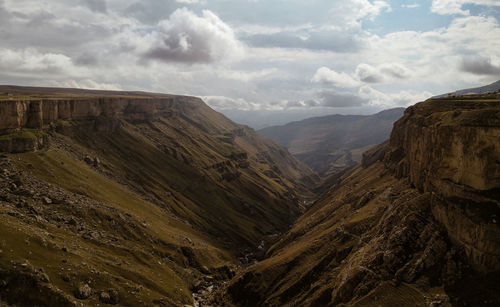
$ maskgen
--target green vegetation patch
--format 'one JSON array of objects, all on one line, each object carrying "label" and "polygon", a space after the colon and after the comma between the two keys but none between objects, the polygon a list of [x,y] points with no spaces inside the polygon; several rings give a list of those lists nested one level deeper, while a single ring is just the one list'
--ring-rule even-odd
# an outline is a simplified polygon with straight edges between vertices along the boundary
[{"label": "green vegetation patch", "polygon": [[72,125],[69,121],[63,120],[57,120],[59,121],[55,122],[55,126],[59,128],[60,127],[71,127]]},{"label": "green vegetation patch", "polygon": [[14,133],[4,135],[0,135],[0,140],[4,140],[23,139],[35,139],[40,136],[40,132],[35,129],[23,129],[19,131]]}]

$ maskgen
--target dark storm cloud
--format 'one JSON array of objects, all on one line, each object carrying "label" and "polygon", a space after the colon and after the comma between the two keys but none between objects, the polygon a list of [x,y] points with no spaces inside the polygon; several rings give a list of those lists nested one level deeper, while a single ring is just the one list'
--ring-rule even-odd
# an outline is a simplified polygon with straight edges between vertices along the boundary
[{"label": "dark storm cloud", "polygon": [[472,73],[478,75],[491,75],[500,76],[500,66],[496,66],[491,63],[491,59],[482,57],[468,57],[463,59],[460,68],[462,71]]},{"label": "dark storm cloud", "polygon": [[318,106],[329,107],[354,107],[361,106],[367,103],[368,101],[362,98],[355,94],[347,92],[323,91],[318,94]]},{"label": "dark storm cloud", "polygon": [[270,34],[261,34],[242,36],[241,39],[250,45],[256,47],[268,47],[291,48],[309,49],[318,50],[325,50],[339,52],[354,52],[359,50],[363,47],[363,43],[361,41],[356,35],[352,35],[335,31],[321,31],[287,32],[282,32]]}]

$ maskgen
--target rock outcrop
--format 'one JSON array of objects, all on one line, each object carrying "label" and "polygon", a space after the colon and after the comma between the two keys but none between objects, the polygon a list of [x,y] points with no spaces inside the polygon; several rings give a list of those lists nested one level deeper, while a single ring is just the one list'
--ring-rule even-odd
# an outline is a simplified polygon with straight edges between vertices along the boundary
[{"label": "rock outcrop", "polygon": [[495,100],[488,101],[437,99],[421,103],[407,109],[403,118],[395,123],[385,163],[397,178],[408,178],[409,182],[421,192],[432,194],[431,204],[434,217],[447,227],[449,236],[465,249],[470,261],[477,269],[487,271],[500,269],[500,228],[493,221],[499,212],[500,204],[500,102]]},{"label": "rock outcrop", "polygon": [[66,121],[95,119],[101,116],[109,118],[120,118],[135,121],[151,120],[163,116],[169,116],[172,112],[181,110],[194,109],[204,106],[200,98],[180,96],[167,96],[165,97],[144,97],[140,98],[132,97],[112,97],[66,98],[52,99],[48,98],[42,99],[34,99],[34,98],[14,100],[5,100],[0,103],[0,129],[4,134],[23,128],[41,129],[45,126],[55,123],[60,120]]}]

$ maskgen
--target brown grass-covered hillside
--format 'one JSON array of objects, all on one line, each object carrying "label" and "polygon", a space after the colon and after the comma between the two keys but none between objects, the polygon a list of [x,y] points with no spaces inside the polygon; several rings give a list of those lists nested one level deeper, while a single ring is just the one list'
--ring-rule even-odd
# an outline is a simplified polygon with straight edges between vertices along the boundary
[{"label": "brown grass-covered hillside", "polygon": [[499,220],[500,212],[500,100],[494,94],[462,98],[434,99],[425,101],[408,108],[402,118],[396,122],[389,142],[364,153],[363,163],[338,178],[323,195],[267,253],[267,258],[240,273],[214,301],[220,304],[243,306],[499,306],[500,234]]},{"label": "brown grass-covered hillside", "polygon": [[232,276],[237,265],[253,260],[256,248],[268,244],[268,238],[287,229],[303,210],[302,202],[312,197],[309,189],[316,181],[315,173],[296,160],[282,147],[258,135],[250,128],[236,124],[209,108],[199,99],[191,97],[135,92],[110,92],[61,89],[9,87],[0,87],[0,186],[0,301],[15,306],[60,306],[116,304],[123,306],[173,306],[193,303],[193,293]]}]

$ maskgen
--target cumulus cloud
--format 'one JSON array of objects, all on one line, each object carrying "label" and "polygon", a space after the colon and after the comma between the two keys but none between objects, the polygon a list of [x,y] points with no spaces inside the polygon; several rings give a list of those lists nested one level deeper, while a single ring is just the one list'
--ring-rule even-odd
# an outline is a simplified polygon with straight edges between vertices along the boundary
[{"label": "cumulus cloud", "polygon": [[480,57],[467,57],[463,58],[460,67],[462,71],[478,75],[487,75],[500,76],[500,65],[493,65],[490,58]]},{"label": "cumulus cloud", "polygon": [[223,22],[220,18],[210,11],[206,10],[202,11],[202,16],[198,16],[190,10],[185,8],[176,10],[169,19],[161,21],[156,28],[153,35],[154,40],[148,51],[143,55],[145,59],[150,59],[168,62],[199,63],[207,63],[238,58],[243,54],[243,46],[236,38],[234,32],[231,27]]},{"label": "cumulus cloud", "polygon": [[329,90],[331,91],[323,91],[318,94],[318,102],[317,106],[330,107],[340,108],[347,107],[352,107],[361,106],[367,103],[368,101],[367,99],[356,94],[348,92],[340,92]]},{"label": "cumulus cloud", "polygon": [[377,67],[364,63],[359,63],[353,74],[348,74],[344,72],[339,73],[326,67],[322,67],[317,70],[311,81],[318,83],[326,83],[337,87],[350,88],[358,87],[366,83],[380,83],[388,80],[401,79],[405,79],[409,77],[408,69],[397,63],[386,63],[376,66]]},{"label": "cumulus cloud", "polygon": [[332,8],[330,12],[332,17],[336,22],[335,24],[345,27],[353,28],[360,27],[363,19],[367,19],[372,20],[379,15],[382,11],[390,12],[391,8],[389,4],[385,1],[380,1],[378,0],[371,2],[367,0],[352,0],[350,1],[343,1]]},{"label": "cumulus cloud", "polygon": [[489,6],[500,6],[500,2],[496,0],[432,0],[431,10],[432,12],[443,15],[449,14],[453,14],[468,15],[470,14],[469,10],[462,10],[462,6],[466,4],[484,5]]},{"label": "cumulus cloud", "polygon": [[387,108],[397,106],[408,106],[427,99],[433,96],[431,92],[425,91],[402,91],[395,93],[385,93],[377,90],[368,85],[365,85],[359,89],[359,96],[365,100],[369,101],[369,105],[373,106],[377,106],[383,108]]},{"label": "cumulus cloud", "polygon": [[360,63],[356,68],[354,75],[361,81],[367,83],[378,83],[383,81],[383,77],[379,70],[371,65],[364,63]]},{"label": "cumulus cloud", "polygon": [[13,49],[0,48],[0,67],[4,74],[29,73],[49,73],[53,74],[66,72],[71,69],[73,65],[71,59],[63,54],[51,53],[41,53],[35,49],[11,50]]},{"label": "cumulus cloud", "polygon": [[328,83],[333,85],[337,87],[348,88],[357,87],[362,84],[349,75],[343,72],[339,73],[326,67],[322,67],[317,70],[315,74],[311,80],[312,82],[321,83]]},{"label": "cumulus cloud", "polygon": [[387,63],[383,64],[378,68],[381,73],[394,78],[399,79],[405,79],[409,77],[410,75],[408,69],[401,65],[396,63]]}]

